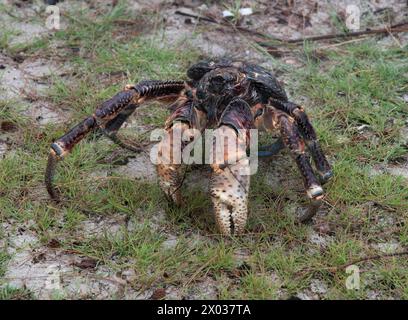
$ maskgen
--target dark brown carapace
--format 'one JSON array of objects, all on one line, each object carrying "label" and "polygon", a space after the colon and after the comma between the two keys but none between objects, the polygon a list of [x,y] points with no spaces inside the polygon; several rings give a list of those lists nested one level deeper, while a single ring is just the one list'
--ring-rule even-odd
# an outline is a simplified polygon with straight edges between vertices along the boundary
[{"label": "dark brown carapace", "polygon": [[[250,129],[280,132],[281,138],[269,147],[269,151],[265,151],[269,156],[276,153],[285,146],[295,161],[304,181],[306,193],[311,200],[311,208],[300,219],[304,221],[310,220],[319,206],[323,197],[322,184],[328,181],[332,176],[331,168],[318,142],[316,134],[302,106],[289,101],[285,92],[272,73],[257,65],[225,59],[200,61],[187,69],[188,81],[165,81],[157,80],[143,81],[135,85],[128,85],[120,92],[97,108],[94,114],[84,120],[52,144],[45,176],[45,181],[50,197],[57,201],[59,197],[53,185],[53,177],[57,161],[69,153],[76,144],[92,131],[99,130],[106,136],[121,146],[136,152],[141,150],[118,139],[117,132],[130,115],[143,103],[150,100],[165,101],[170,102],[169,108],[171,114],[164,125],[171,138],[176,129],[183,133],[193,128],[202,132],[208,128],[215,128],[223,132],[237,135],[242,130],[247,133]],[[227,153],[224,165],[212,165],[213,173],[210,183],[210,192],[214,206],[216,219],[221,234],[243,233],[248,213],[248,196],[250,175],[239,174],[250,165],[250,160],[247,156],[244,143],[244,147],[237,151],[239,161],[230,164]],[[178,205],[182,204],[181,186],[183,179],[181,171],[182,165],[168,159],[157,164],[159,184],[168,199]],[[162,140],[158,145],[159,155],[165,154],[174,147],[174,142],[172,138]],[[313,159],[315,171],[312,166],[306,153],[307,149]]]}]

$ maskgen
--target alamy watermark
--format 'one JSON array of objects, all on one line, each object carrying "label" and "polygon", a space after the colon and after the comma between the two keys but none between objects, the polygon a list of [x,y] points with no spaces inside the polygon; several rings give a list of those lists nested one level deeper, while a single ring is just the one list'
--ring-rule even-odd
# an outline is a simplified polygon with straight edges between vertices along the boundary
[{"label": "alamy watermark", "polygon": [[150,159],[153,164],[203,164],[225,166],[245,163],[249,159],[249,165],[244,165],[238,168],[240,175],[252,175],[256,173],[258,168],[258,129],[240,130],[226,130],[222,127],[217,129],[207,129],[202,132],[196,129],[191,129],[183,130],[175,126],[170,132],[163,129],[156,129],[151,132],[150,140],[154,142],[162,141],[161,143],[154,145],[150,152]]},{"label": "alamy watermark", "polygon": [[46,7],[46,14],[48,15],[45,23],[47,28],[51,30],[60,30],[61,26],[60,25],[60,10],[58,6],[54,5],[50,5]]},{"label": "alamy watermark", "polygon": [[348,29],[352,31],[356,31],[360,29],[360,9],[358,5],[354,4],[350,4],[346,6],[346,13],[345,24]]},{"label": "alamy watermark", "polygon": [[346,282],[345,284],[347,289],[350,290],[359,290],[360,288],[360,270],[358,266],[356,265],[349,265],[345,270],[347,274],[351,274],[346,278]]}]

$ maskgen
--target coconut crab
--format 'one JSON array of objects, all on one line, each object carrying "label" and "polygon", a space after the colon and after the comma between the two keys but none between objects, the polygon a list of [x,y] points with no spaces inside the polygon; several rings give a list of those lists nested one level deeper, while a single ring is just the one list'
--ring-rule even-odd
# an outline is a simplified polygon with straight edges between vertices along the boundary
[{"label": "coconut crab", "polygon": [[[173,136],[176,130],[182,133],[192,129],[202,132],[208,128],[217,128],[223,132],[231,134],[242,142],[236,151],[234,163],[228,161],[232,155],[227,152],[223,153],[224,163],[212,164],[213,173],[210,183],[210,194],[214,207],[217,225],[222,234],[243,233],[248,213],[247,207],[250,175],[240,174],[240,170],[249,166],[250,161],[247,155],[248,144],[244,136],[252,129],[280,132],[281,138],[260,154],[270,156],[287,147],[303,178],[306,193],[311,202],[310,209],[299,219],[306,222],[316,213],[324,194],[321,185],[329,180],[333,175],[329,164],[318,142],[316,134],[302,106],[288,100],[286,93],[272,73],[257,65],[225,59],[201,61],[191,66],[187,71],[188,81],[167,81],[155,80],[143,81],[135,85],[128,85],[120,92],[97,108],[94,114],[86,118],[63,136],[52,143],[45,175],[45,183],[51,199],[58,200],[58,193],[53,184],[53,177],[57,161],[66,156],[76,144],[92,131],[99,130],[107,137],[124,148],[137,152],[141,150],[120,140],[117,135],[118,130],[133,112],[143,103],[150,100],[170,101],[171,114],[164,125],[169,138],[163,139],[158,145],[158,154],[168,161],[161,161],[156,165],[160,186],[169,200],[178,205],[182,204],[181,186],[183,179],[181,172],[182,165],[173,161],[169,150],[174,148]],[[304,149],[306,145],[315,165],[315,172]],[[181,150],[186,144],[180,144]]]}]

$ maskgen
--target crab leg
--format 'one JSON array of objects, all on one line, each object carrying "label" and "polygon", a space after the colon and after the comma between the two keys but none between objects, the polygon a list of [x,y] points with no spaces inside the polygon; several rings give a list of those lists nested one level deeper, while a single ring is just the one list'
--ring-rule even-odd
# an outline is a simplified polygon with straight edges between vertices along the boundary
[{"label": "crab leg", "polygon": [[276,142],[270,148],[276,145],[275,149],[280,151],[281,143],[288,148],[298,167],[302,175],[304,182],[307,194],[311,201],[311,204],[308,210],[300,219],[301,222],[305,222],[314,216],[321,204],[321,200],[323,196],[323,190],[314,173],[308,158],[305,153],[305,146],[304,139],[301,135],[300,129],[298,124],[294,118],[288,114],[286,110],[279,110],[271,106],[256,105],[251,108],[255,118],[254,120],[255,125],[258,129],[272,132],[275,129],[279,129],[282,137]]},{"label": "crab leg", "polygon": [[298,126],[300,132],[305,141],[313,159],[317,170],[320,176],[323,183],[327,182],[333,175],[330,165],[327,160],[318,142],[316,133],[307,116],[303,108],[303,107],[291,102],[287,102],[274,99],[270,98],[270,103],[276,108],[285,112],[294,118]]},{"label": "crab leg", "polygon": [[323,197],[323,190],[314,173],[308,158],[305,153],[304,144],[297,126],[292,118],[289,118],[285,113],[278,116],[282,138],[285,144],[288,148],[298,167],[303,177],[307,196],[310,198],[311,204],[306,213],[300,218],[300,222],[308,222],[316,213],[321,204],[321,201]]},{"label": "crab leg", "polygon": [[53,185],[53,179],[57,161],[61,159],[69,153],[75,145],[81,141],[84,137],[96,128],[100,128],[111,138],[115,139],[117,131],[123,123],[138,106],[143,102],[148,99],[180,94],[185,87],[185,81],[146,81],[133,85],[127,85],[124,90],[105,102],[97,109],[93,115],[88,117],[74,127],[66,134],[52,143],[45,174],[45,182],[47,190],[52,199],[58,201],[58,194]]},{"label": "crab leg", "polygon": [[136,109],[139,105],[131,103],[127,106],[113,119],[107,122],[104,128],[100,128],[101,131],[105,136],[118,145],[123,148],[129,150],[133,152],[139,152],[143,149],[138,148],[126,143],[119,139],[117,133],[121,126]]},{"label": "crab leg", "polygon": [[273,144],[265,146],[261,146],[259,149],[258,153],[258,157],[270,157],[278,154],[285,146],[282,139],[280,138],[278,138]]},{"label": "crab leg", "polygon": [[278,122],[279,120],[281,134],[283,138],[284,144],[286,145],[295,161],[304,179],[305,187],[309,198],[313,199],[321,197],[323,194],[323,190],[313,172],[310,162],[305,153],[304,147],[304,143],[301,137],[298,129],[293,120],[283,113],[278,116]]}]

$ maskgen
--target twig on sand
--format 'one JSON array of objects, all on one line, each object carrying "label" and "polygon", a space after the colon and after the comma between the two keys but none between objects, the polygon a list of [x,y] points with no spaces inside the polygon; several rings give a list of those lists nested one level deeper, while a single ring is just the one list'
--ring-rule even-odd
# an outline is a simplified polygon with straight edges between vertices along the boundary
[{"label": "twig on sand", "polygon": [[[203,16],[196,15],[184,12],[177,10],[175,14],[197,19],[199,21],[201,20],[225,26],[233,26],[237,30],[251,34],[264,39],[274,40],[280,42],[280,44],[295,44],[302,43],[306,41],[314,41],[327,40],[347,38],[358,37],[365,35],[385,34],[386,33],[390,34],[395,33],[404,32],[408,32],[408,21],[403,22],[393,25],[378,29],[370,29],[359,31],[344,33],[339,33],[316,36],[297,38],[299,39],[284,39],[268,35],[264,33],[253,30],[243,27],[233,25],[227,22],[215,20],[215,19]],[[256,42],[260,45],[264,47],[270,47],[271,45],[258,39]]]},{"label": "twig on sand", "polygon": [[178,10],[174,12],[176,14],[196,19],[200,22],[200,20],[217,24],[223,26],[227,26],[231,27],[231,26],[238,30],[242,32],[250,33],[251,34],[262,38],[266,38],[271,40],[284,41],[282,39],[275,37],[253,30],[243,27],[234,25],[225,20],[221,22],[212,18],[196,15],[184,12]]},{"label": "twig on sand", "polygon": [[302,274],[315,271],[328,271],[332,273],[335,273],[348,267],[362,262],[370,261],[393,257],[408,255],[408,250],[393,253],[378,255],[368,256],[350,261],[344,264],[337,266],[326,267],[318,268],[308,268],[298,271],[298,274]]},{"label": "twig on sand", "polygon": [[406,22],[400,23],[389,27],[385,27],[380,29],[372,29],[360,31],[345,33],[330,34],[326,35],[307,37],[304,38],[287,40],[286,43],[298,43],[306,41],[316,41],[323,40],[338,39],[343,38],[358,37],[363,35],[382,34],[387,33],[408,32],[408,21]]},{"label": "twig on sand", "polygon": [[360,41],[366,40],[369,37],[367,36],[368,37],[363,37],[349,40],[337,43],[327,45],[316,48],[316,50],[320,50],[329,49],[342,46],[347,44],[354,43]]}]

